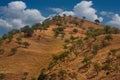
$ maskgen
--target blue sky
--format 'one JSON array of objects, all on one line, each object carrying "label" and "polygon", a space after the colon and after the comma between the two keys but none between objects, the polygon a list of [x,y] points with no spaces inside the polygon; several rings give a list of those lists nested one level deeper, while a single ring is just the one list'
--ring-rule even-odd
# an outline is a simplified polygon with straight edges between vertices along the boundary
[{"label": "blue sky", "polygon": [[47,18],[55,15],[58,14],[62,16],[63,14],[75,16],[81,18],[82,16],[86,16],[87,19],[93,21],[96,19],[98,19],[100,20],[102,24],[114,26],[120,28],[120,9],[119,11],[120,5],[119,6],[120,0],[100,0],[65,0],[19,0],[0,0],[0,35],[1,35],[5,33],[11,29],[16,28],[20,28],[24,26],[25,25],[31,25],[38,22],[41,22]]}]

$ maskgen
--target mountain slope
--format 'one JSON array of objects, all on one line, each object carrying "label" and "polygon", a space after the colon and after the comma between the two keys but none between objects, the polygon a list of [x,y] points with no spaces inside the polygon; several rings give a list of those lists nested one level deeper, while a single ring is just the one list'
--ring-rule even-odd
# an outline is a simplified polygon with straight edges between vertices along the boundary
[{"label": "mountain slope", "polygon": [[[80,69],[80,72],[78,70],[83,64],[83,68],[85,63],[81,63],[86,54],[90,59],[92,58],[91,62],[93,63],[100,59],[104,58],[108,51],[113,48],[118,49],[117,54],[119,53],[120,44],[120,40],[119,39],[120,35],[114,32],[119,33],[119,30],[115,28],[105,28],[105,26],[91,22],[86,20],[68,16],[59,17],[61,16],[56,16],[52,18],[54,19],[49,19],[45,20],[42,24],[38,23],[32,26],[33,27],[26,26],[22,28],[19,30],[15,30],[15,34],[13,34],[14,30],[6,35],[3,36],[0,40],[0,51],[0,79],[7,80],[22,80],[20,79],[27,80],[37,80],[39,75],[39,78],[41,73],[40,71],[45,69],[45,70],[44,74],[47,75],[46,79],[50,80],[50,75],[54,76],[52,80],[59,80],[62,76],[57,74],[60,72],[60,74],[66,72],[65,76],[66,80],[73,79],[76,75],[78,77],[75,77],[79,80],[87,79],[88,72],[83,73],[79,73],[84,71],[85,70],[92,71],[94,65],[90,64],[90,68],[84,69]],[[113,41],[110,40],[112,39],[108,40],[106,38],[105,42],[107,43],[107,46],[103,48],[99,48],[99,49],[98,53],[94,56],[90,53],[93,47],[93,45],[98,43],[101,44],[101,42],[108,33],[112,34]],[[93,80],[98,79],[102,76],[102,72],[100,72],[101,76],[98,75],[98,77],[92,78]],[[83,42],[81,45],[77,45],[77,44],[82,41]],[[55,75],[59,76],[54,79]],[[71,49],[74,51],[69,51],[67,50]],[[78,50],[78,52],[74,54],[75,51]],[[72,76],[73,78],[71,79],[70,76]],[[43,79],[38,79],[39,80],[45,80]],[[57,59],[60,58],[60,61]],[[61,79],[64,80],[64,78]],[[67,53],[69,52],[70,54]],[[58,57],[61,56],[63,57]],[[69,77],[68,74],[70,75]]]}]

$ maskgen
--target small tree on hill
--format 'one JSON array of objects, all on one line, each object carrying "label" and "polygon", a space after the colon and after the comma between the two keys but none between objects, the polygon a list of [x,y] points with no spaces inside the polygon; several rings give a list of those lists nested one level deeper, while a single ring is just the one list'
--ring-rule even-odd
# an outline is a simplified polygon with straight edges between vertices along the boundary
[{"label": "small tree on hill", "polygon": [[26,27],[21,28],[21,32],[24,32],[24,36],[27,37],[32,37],[33,31],[33,29],[28,26],[24,26]]},{"label": "small tree on hill", "polygon": [[100,65],[97,63],[94,64],[94,69],[97,73],[97,76],[98,74],[101,69]]},{"label": "small tree on hill", "polygon": [[3,42],[4,41],[0,40],[0,46],[2,46]]},{"label": "small tree on hill", "polygon": [[47,74],[45,74],[45,69],[42,69],[40,74],[37,80],[47,80]]},{"label": "small tree on hill", "polygon": [[12,49],[11,47],[11,54],[9,55],[14,55],[17,51],[17,47],[13,47]]},{"label": "small tree on hill", "polygon": [[86,66],[90,65],[91,61],[91,59],[87,56],[85,56],[82,62],[85,63]]},{"label": "small tree on hill", "polygon": [[11,42],[13,38],[13,35],[12,34],[8,34],[8,35],[7,39],[8,37],[8,42]]},{"label": "small tree on hill", "polygon": [[23,47],[26,48],[31,45],[29,44],[31,43],[26,42],[21,43],[25,46]]},{"label": "small tree on hill", "polygon": [[105,40],[108,40],[109,41],[113,39],[111,34],[106,34],[105,36]]},{"label": "small tree on hill", "polygon": [[96,55],[99,49],[99,46],[96,44],[94,44],[92,49],[92,53],[95,55]]},{"label": "small tree on hill", "polygon": [[99,19],[96,19],[95,22],[97,24],[101,23],[100,22]]},{"label": "small tree on hill", "polygon": [[4,54],[5,50],[1,48],[0,50],[0,54]]},{"label": "small tree on hill", "polygon": [[74,28],[72,31],[72,32],[77,33],[78,31],[79,30]]},{"label": "small tree on hill", "polygon": [[4,34],[2,37],[3,40],[7,39],[8,35],[7,37],[7,34]]},{"label": "small tree on hill", "polygon": [[4,80],[5,76],[5,74],[4,73],[0,73],[0,80]]},{"label": "small tree on hill", "polygon": [[21,37],[17,37],[16,39],[18,44],[21,45],[22,43],[22,38]]}]

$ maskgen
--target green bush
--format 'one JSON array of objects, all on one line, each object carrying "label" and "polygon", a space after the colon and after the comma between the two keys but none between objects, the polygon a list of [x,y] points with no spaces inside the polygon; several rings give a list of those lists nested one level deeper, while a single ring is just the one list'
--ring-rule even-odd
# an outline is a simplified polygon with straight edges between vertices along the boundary
[{"label": "green bush", "polygon": [[79,30],[74,28],[72,31],[72,32],[77,33],[78,31]]},{"label": "green bush", "polygon": [[2,48],[0,48],[0,54],[4,54],[5,50]]},{"label": "green bush", "polygon": [[11,48],[11,52],[10,50],[11,54],[8,56],[10,56],[14,55],[17,51],[17,47],[15,47]]},{"label": "green bush", "polygon": [[50,62],[47,69],[49,70],[53,68],[56,64],[56,62]]},{"label": "green bush", "polygon": [[5,74],[4,73],[0,73],[0,80],[4,80],[5,76]]},{"label": "green bush", "polygon": [[109,41],[113,39],[111,34],[106,34],[104,38],[104,39]]},{"label": "green bush", "polygon": [[24,42],[21,44],[25,47],[23,48],[28,48],[26,47],[30,46],[30,43],[26,42]]},{"label": "green bush", "polygon": [[28,26],[24,26],[26,27],[21,28],[21,32],[24,32],[24,36],[27,37],[32,37],[32,35],[34,31],[33,29]]}]

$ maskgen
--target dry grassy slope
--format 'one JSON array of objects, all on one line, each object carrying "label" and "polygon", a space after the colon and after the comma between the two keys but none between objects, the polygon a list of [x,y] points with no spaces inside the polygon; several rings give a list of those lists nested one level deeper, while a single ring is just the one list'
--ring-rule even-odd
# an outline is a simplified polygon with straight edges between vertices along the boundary
[{"label": "dry grassy slope", "polygon": [[[73,73],[77,74],[77,79],[74,80],[77,80],[119,80],[120,78],[120,71],[119,69],[118,73],[112,72],[109,73],[111,74],[107,76],[106,73],[108,71],[99,71],[99,72],[98,76],[93,77],[95,78],[87,79],[87,78],[95,75],[97,73],[94,71],[93,64],[96,63],[100,63],[100,64],[104,62],[105,61],[109,51],[112,49],[119,49],[116,54],[116,55],[120,55],[120,34],[113,34],[112,37],[113,35],[113,39],[114,40],[110,41],[110,45],[107,45],[109,46],[103,48],[98,51],[97,55],[94,56],[91,61],[92,63],[86,72],[86,69],[83,68],[79,71],[78,71],[80,67],[81,67],[85,64],[82,63],[83,59],[84,58],[82,53],[80,53],[80,55],[78,57],[72,56],[68,58],[66,58],[64,62],[61,62],[52,68],[53,69],[49,71],[51,72],[48,71],[48,74],[55,73],[57,74],[61,69],[67,71],[67,74],[71,74]],[[100,40],[104,39],[104,35],[102,35],[98,37],[95,43],[99,44]],[[73,80],[73,79],[70,78],[70,76],[68,77],[67,75],[65,80]],[[120,61],[119,60],[117,61],[113,61],[113,65],[114,64],[118,62],[120,65]],[[86,54],[90,56],[91,53]],[[120,69],[120,66],[119,67]]]},{"label": "dry grassy slope", "polygon": [[[26,49],[25,48],[19,48],[16,54],[12,56],[7,56],[8,54],[10,54],[10,50],[12,47],[15,47],[18,44],[16,42],[15,39],[11,43],[5,43],[3,44],[3,47],[5,49],[5,54],[0,56],[0,73],[10,74],[11,76],[14,76],[14,77],[10,77],[8,76],[9,78],[7,80],[9,79],[9,80],[14,80],[14,77],[17,78],[17,80],[19,80],[19,78],[21,77],[20,75],[23,75],[24,72],[28,72],[30,74],[29,78],[33,77],[33,76],[38,76],[39,73],[41,68],[46,67],[51,60],[51,57],[53,54],[56,54],[62,51],[62,45],[63,45],[63,41],[61,39],[55,39],[55,38],[54,39],[52,34],[53,34],[52,32],[51,29],[48,29],[47,31],[44,31],[44,32],[39,32],[39,31],[37,31],[35,32],[36,35],[33,36],[32,38],[23,38],[23,41],[26,41],[29,42],[31,45]],[[41,40],[39,41],[36,40],[36,37],[38,34],[41,35]],[[17,78],[17,76],[20,76],[20,77]],[[17,74],[19,74],[17,75]],[[15,77],[16,76],[16,77]],[[10,78],[10,79],[9,78]],[[28,79],[29,80],[29,79]]]},{"label": "dry grassy slope", "polygon": [[[52,25],[47,31],[41,31],[43,32],[37,31],[35,31],[32,38],[23,38],[23,41],[26,41],[30,43],[31,44],[28,49],[23,48],[19,48],[16,54],[12,56],[8,56],[6,55],[10,54],[10,50],[11,48],[16,46],[17,44],[15,38],[23,34],[19,34],[15,35],[14,40],[10,43],[6,43],[6,41],[4,41],[3,46],[4,50],[5,48],[5,53],[4,55],[0,55],[0,73],[3,73],[8,74],[6,80],[14,80],[14,79],[18,80],[22,77],[24,72],[28,72],[29,73],[28,78],[28,80],[30,80],[31,77],[38,76],[39,73],[42,68],[47,66],[51,60],[51,56],[60,52],[63,51],[63,41],[60,39],[59,38],[55,39],[53,36],[53,34],[52,29],[56,27],[56,25]],[[100,28],[104,26],[100,25],[97,25],[94,23],[87,21],[85,21],[82,27],[87,28],[87,27],[91,27]],[[73,27],[78,29],[80,31],[77,33],[72,35],[77,36],[85,37],[84,32],[86,31],[81,28],[75,27],[75,24]],[[70,36],[70,32],[74,29],[68,26],[65,30],[66,34],[65,38],[66,37]],[[41,35],[41,40],[39,41],[37,40],[37,36],[40,35]],[[82,20],[78,19],[76,19],[80,22]],[[67,16],[68,20],[72,20],[68,17]],[[69,25],[71,24],[66,24]],[[75,19],[71,19],[73,20]]]}]

